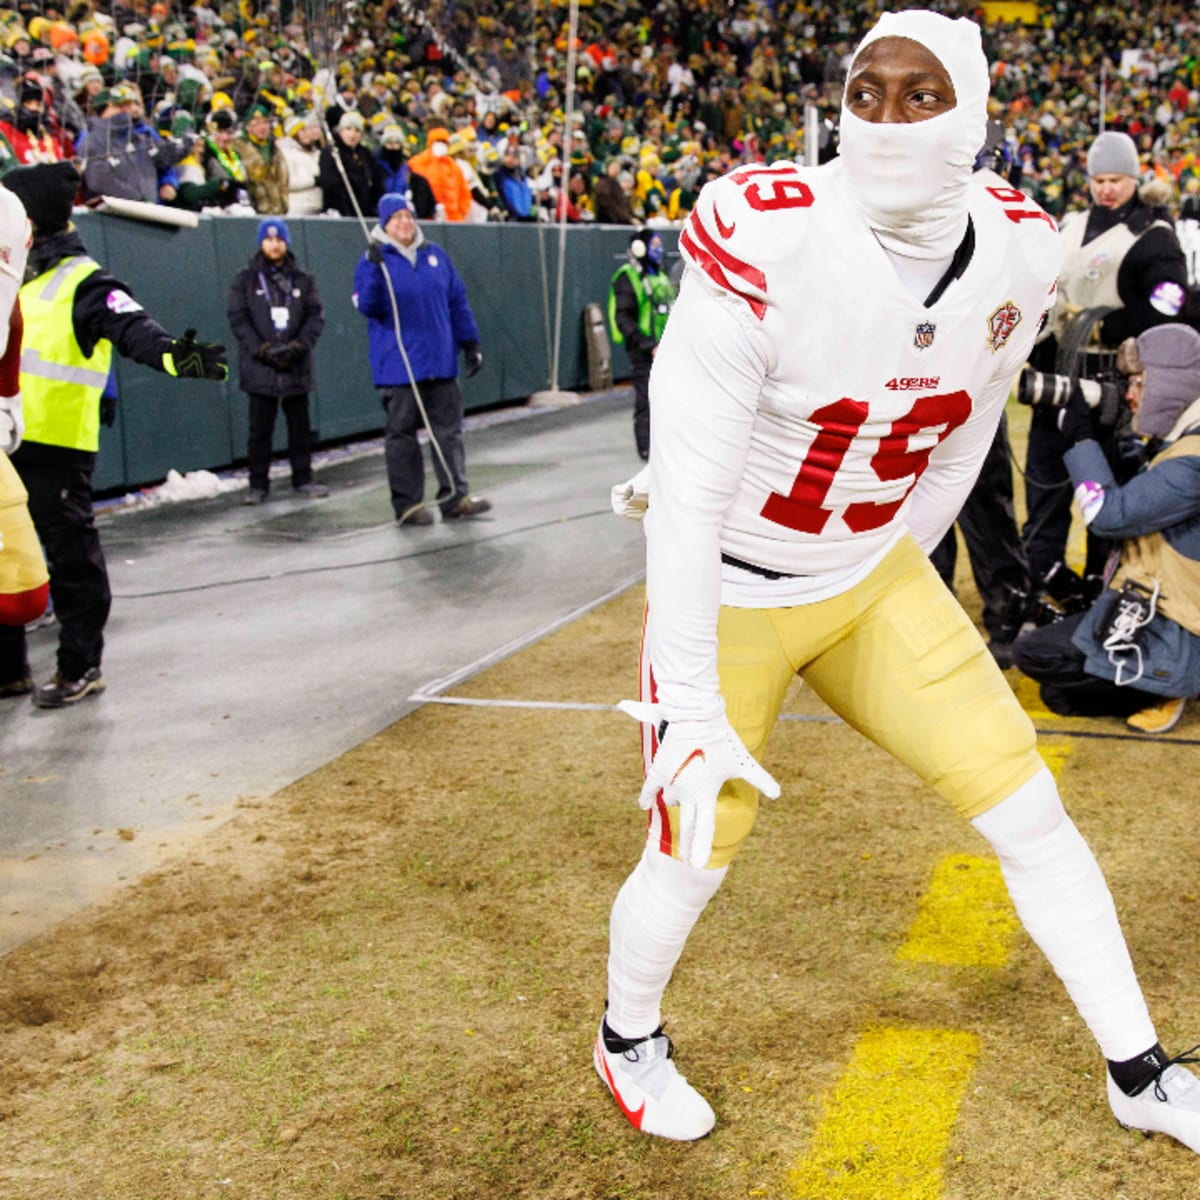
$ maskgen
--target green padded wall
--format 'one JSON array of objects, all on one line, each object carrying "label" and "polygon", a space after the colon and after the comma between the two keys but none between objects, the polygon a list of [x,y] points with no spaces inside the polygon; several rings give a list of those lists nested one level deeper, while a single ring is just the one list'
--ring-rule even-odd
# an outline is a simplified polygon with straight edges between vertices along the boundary
[{"label": "green padded wall", "polygon": [[[231,344],[231,378],[227,384],[180,381],[117,357],[118,415],[114,427],[103,430],[94,487],[100,492],[135,487],[163,480],[168,470],[224,469],[244,460],[247,426],[245,399],[237,385],[236,355],[226,317],[228,284],[256,249],[257,218],[202,217],[196,230],[179,230],[108,215],[78,213],[76,222],[91,255],[129,287],[145,309],[174,334],[193,326],[201,339]],[[631,230],[620,227],[573,227],[566,230],[562,314],[557,379],[551,380],[554,328],[549,322],[556,300],[560,229],[541,225],[450,225],[429,222],[423,226],[427,239],[444,246],[465,282],[480,330],[485,366],[475,378],[462,381],[468,410],[520,400],[555,383],[563,391],[587,388],[583,311],[588,302],[605,303],[609,280],[625,254]],[[365,246],[361,226],[350,218],[289,218],[292,246],[300,263],[316,277],[326,314],[326,328],[317,348],[313,418],[317,444],[379,435],[384,417],[369,373],[365,321],[354,308],[351,297],[354,267]],[[622,347],[613,347],[613,378],[628,378],[628,364]],[[675,254],[676,231],[664,230],[669,254]],[[276,428],[277,449],[287,444],[282,418]]]}]

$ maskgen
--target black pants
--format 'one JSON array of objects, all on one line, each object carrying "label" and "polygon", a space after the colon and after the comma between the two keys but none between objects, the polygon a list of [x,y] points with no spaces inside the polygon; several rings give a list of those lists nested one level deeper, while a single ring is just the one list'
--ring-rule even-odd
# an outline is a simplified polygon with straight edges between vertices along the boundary
[{"label": "black pants", "polygon": [[[45,554],[50,578],[50,592],[59,628],[58,672],[64,679],[77,680],[90,668],[100,666],[104,642],[103,633],[112,603],[106,565],[95,524],[92,504],[91,469],[25,463],[19,450],[12,460],[29,494],[28,509]],[[24,628],[0,626],[0,682],[8,682],[25,677],[29,672]]]},{"label": "black pants", "polygon": [[630,358],[631,380],[634,392],[634,405],[633,420],[636,450],[643,460],[648,460],[650,449],[650,415],[649,382],[653,358],[639,359]]},{"label": "black pants", "polygon": [[[1002,418],[978,479],[956,521],[963,533],[974,579],[983,604],[983,621],[991,640],[1010,643],[1018,632],[1024,612],[1024,599],[1030,593],[1030,569],[1016,522],[1011,461],[1006,417]],[[953,526],[929,557],[939,574],[952,590],[957,554],[957,544]]]},{"label": "black pants", "polygon": [[1013,647],[1013,662],[1025,674],[1039,683],[1042,700],[1049,710],[1063,716],[1111,716],[1126,717],[1145,708],[1162,703],[1162,696],[1126,686],[1122,687],[1086,673],[1084,669],[1085,656],[1072,642],[1071,637],[1082,621],[1084,614],[1078,614],[1019,635]]},{"label": "black pants", "polygon": [[[417,433],[424,425],[412,386],[382,387],[380,393],[386,410],[385,431],[385,459],[394,513],[398,519],[423,501],[424,495],[424,465]],[[449,468],[449,475],[436,450],[431,446],[432,466],[439,485],[437,499],[443,513],[452,508],[457,501],[468,494],[462,428],[464,402],[457,378],[419,381],[418,387],[433,433]]]},{"label": "black pants", "polygon": [[1029,567],[1034,579],[1041,580],[1055,563],[1064,560],[1071,520],[1071,504],[1073,492],[1063,458],[1068,446],[1057,426],[1058,410],[1047,406],[1033,406],[1031,415],[1026,466],[1026,497],[1027,517],[1023,532]]},{"label": "black pants", "polygon": [[299,487],[312,482],[311,454],[311,434],[308,411],[308,397],[304,394],[288,396],[283,398],[248,392],[249,408],[248,463],[250,488],[269,491],[269,471],[272,454],[273,434],[278,408],[282,406],[287,426],[289,455],[293,487]]}]

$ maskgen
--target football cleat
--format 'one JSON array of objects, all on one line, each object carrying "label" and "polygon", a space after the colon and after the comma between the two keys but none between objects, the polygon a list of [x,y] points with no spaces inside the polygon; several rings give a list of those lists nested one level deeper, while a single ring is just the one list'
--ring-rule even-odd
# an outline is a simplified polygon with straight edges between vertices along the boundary
[{"label": "football cleat", "polygon": [[660,1027],[644,1039],[623,1039],[614,1034],[603,1019],[595,1041],[593,1058],[596,1071],[609,1089],[621,1110],[633,1126],[643,1132],[673,1140],[690,1141],[705,1137],[714,1126],[715,1116],[707,1101],[690,1085],[673,1063],[673,1044]]},{"label": "football cleat", "polygon": [[1137,1095],[1129,1096],[1120,1089],[1108,1073],[1107,1078],[1108,1099],[1116,1119],[1122,1126],[1148,1133],[1159,1132],[1167,1134],[1200,1154],[1200,1080],[1178,1063],[1183,1062],[1197,1062],[1195,1058],[1180,1056],[1169,1062]]}]

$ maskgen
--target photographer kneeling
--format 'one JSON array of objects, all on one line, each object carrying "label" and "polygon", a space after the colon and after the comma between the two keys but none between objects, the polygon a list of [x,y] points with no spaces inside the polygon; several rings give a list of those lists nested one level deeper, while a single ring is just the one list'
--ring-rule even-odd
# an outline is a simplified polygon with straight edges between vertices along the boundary
[{"label": "photographer kneeling", "polygon": [[1069,446],[1064,459],[1088,531],[1120,542],[1115,568],[1106,573],[1107,588],[1087,611],[1020,635],[1013,647],[1014,664],[1041,685],[1042,700],[1051,711],[1068,716],[1126,716],[1130,727],[1149,733],[1165,733],[1179,722],[1186,700],[1200,692],[1200,332],[1178,323],[1149,329],[1123,348],[1131,370],[1126,396],[1135,432],[1147,440],[1147,466],[1121,486],[1098,444],[1092,410],[1078,392],[1060,412],[1060,429]]}]

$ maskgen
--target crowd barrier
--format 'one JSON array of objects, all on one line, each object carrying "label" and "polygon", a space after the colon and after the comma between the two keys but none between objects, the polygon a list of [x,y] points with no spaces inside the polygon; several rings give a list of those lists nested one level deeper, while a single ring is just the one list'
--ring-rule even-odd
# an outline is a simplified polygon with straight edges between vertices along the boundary
[{"label": "crowd barrier", "polygon": [[[245,459],[248,408],[238,385],[236,354],[225,314],[229,284],[255,251],[258,217],[202,216],[196,229],[177,229],[90,211],[75,218],[89,253],[128,286],[148,311],[174,334],[195,327],[201,340],[225,342],[231,349],[231,377],[225,385],[173,379],[116,356],[118,396],[116,425],[103,429],[94,485],[97,491],[129,489],[163,480],[169,470],[225,469]],[[609,280],[628,248],[629,227],[570,227],[566,229],[557,379],[551,379],[557,296],[560,229],[554,226],[515,224],[455,225],[424,223],[426,238],[445,247],[463,278],[480,328],[485,365],[475,378],[462,381],[468,410],[522,400],[555,384],[561,390],[587,389],[588,369],[584,315],[588,303],[605,304]],[[361,225],[348,218],[289,218],[292,247],[300,264],[316,277],[326,314],[326,327],[316,349],[316,386],[311,407],[317,445],[376,435],[382,431],[383,413],[370,377],[365,320],[354,309],[351,296],[354,267],[365,246]],[[617,380],[629,376],[623,348],[612,346],[612,373]],[[673,263],[677,232],[666,229],[664,238]],[[287,446],[283,420],[276,428],[276,449]]]}]

